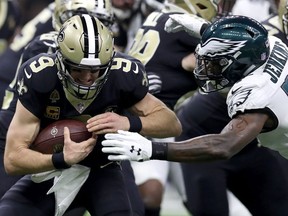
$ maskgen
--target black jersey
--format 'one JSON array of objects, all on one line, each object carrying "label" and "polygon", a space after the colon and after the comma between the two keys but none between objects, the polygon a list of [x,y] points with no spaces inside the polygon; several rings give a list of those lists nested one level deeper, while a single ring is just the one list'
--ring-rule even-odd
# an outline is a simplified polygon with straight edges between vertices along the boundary
[{"label": "black jersey", "polygon": [[[19,63],[19,65],[31,58],[41,53],[50,53],[50,54],[56,51],[56,38],[58,34],[55,30],[51,32],[42,34],[34,38],[25,48],[21,56]],[[16,74],[14,79],[9,85],[5,91],[5,95],[3,101],[2,108],[0,111],[0,131],[1,129],[0,138],[1,140],[5,140],[7,131],[15,111],[16,105],[16,104],[18,97],[17,92],[15,88],[17,74]]]},{"label": "black jersey", "polygon": [[[18,96],[23,106],[36,116],[41,120],[41,128],[54,121],[61,119],[73,118],[81,116],[94,116],[106,112],[113,112],[121,114],[128,108],[132,106],[144,98],[148,91],[148,83],[144,67],[141,62],[123,53],[116,53],[111,68],[109,76],[101,91],[95,99],[89,100],[83,100],[75,98],[67,91],[65,91],[61,82],[58,77],[58,70],[55,63],[56,55],[54,54],[49,55],[45,53],[28,60],[20,68],[18,77],[17,86]],[[98,166],[107,163],[106,157],[101,151],[101,141],[104,137],[98,136],[97,144],[93,151],[82,163],[87,166]]]},{"label": "black jersey", "polygon": [[7,49],[1,54],[0,59],[0,105],[2,102],[5,90],[13,79],[17,70],[18,63],[21,55],[24,49],[29,43],[34,38],[38,35],[43,34],[41,33],[49,32],[53,30],[52,23],[52,16],[54,8],[54,3],[51,3],[48,7],[43,10],[33,19],[26,24],[22,29],[15,37],[13,41]]},{"label": "black jersey", "polygon": [[157,92],[154,95],[165,103],[168,107],[173,108],[179,98],[188,92],[197,88],[197,84],[195,82],[194,77],[192,72],[185,71],[182,67],[181,62],[183,58],[193,52],[198,44],[199,40],[190,36],[186,32],[182,31],[175,33],[167,33],[164,29],[165,24],[171,13],[153,12],[148,16],[146,20],[138,31],[135,38],[129,54],[142,61],[145,66],[148,75],[155,75],[162,82],[161,89]]}]

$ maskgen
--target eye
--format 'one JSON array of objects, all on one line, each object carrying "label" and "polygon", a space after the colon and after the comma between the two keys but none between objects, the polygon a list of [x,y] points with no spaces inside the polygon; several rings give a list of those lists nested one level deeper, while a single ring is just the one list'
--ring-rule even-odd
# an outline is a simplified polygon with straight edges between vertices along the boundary
[{"label": "eye", "polygon": [[77,68],[71,68],[71,72],[81,73],[82,70]]},{"label": "eye", "polygon": [[94,70],[89,71],[94,74],[99,72],[101,70],[97,69],[92,69]]}]

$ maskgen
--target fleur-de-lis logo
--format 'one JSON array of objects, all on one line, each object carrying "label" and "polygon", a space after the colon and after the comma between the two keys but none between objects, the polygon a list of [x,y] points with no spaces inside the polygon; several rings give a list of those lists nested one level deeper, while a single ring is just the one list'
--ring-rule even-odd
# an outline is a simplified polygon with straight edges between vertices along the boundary
[{"label": "fleur-de-lis logo", "polygon": [[24,79],[23,78],[20,80],[18,80],[17,85],[17,90],[19,95],[24,95],[22,94],[27,93],[28,89],[27,86],[24,85]]}]

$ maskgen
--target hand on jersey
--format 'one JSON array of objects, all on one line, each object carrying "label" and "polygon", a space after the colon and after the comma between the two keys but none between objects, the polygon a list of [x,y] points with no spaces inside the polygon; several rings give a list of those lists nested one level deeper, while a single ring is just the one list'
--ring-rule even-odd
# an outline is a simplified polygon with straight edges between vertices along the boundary
[{"label": "hand on jersey", "polygon": [[165,31],[169,33],[173,33],[184,30],[185,31],[190,35],[194,37],[200,38],[202,33],[201,30],[203,31],[202,28],[203,25],[207,25],[210,23],[204,19],[196,15],[192,14],[172,14],[165,24]]},{"label": "hand on jersey", "polygon": [[107,153],[109,154],[108,159],[112,161],[120,161],[124,160],[139,161],[144,161],[149,160],[152,154],[152,142],[144,137],[137,133],[119,130],[118,133],[110,133],[105,135],[106,140],[102,141],[102,152]]},{"label": "hand on jersey", "polygon": [[90,118],[87,122],[87,128],[89,132],[94,132],[92,133],[99,134],[114,133],[118,131],[119,130],[129,130],[130,126],[129,120],[128,120],[126,116],[122,116],[116,113],[112,112],[107,112],[100,114]]}]

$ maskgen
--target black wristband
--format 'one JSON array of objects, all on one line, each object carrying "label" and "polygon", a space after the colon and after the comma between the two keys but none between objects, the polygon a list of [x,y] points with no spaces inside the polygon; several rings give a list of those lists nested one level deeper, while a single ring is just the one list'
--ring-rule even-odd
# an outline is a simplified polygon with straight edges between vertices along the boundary
[{"label": "black wristband", "polygon": [[168,144],[164,142],[152,142],[152,154],[150,159],[165,160],[167,160]]},{"label": "black wristband", "polygon": [[52,156],[52,162],[55,168],[58,169],[66,169],[72,167],[66,163],[64,159],[64,153],[62,152],[58,152],[60,153],[54,153]]},{"label": "black wristband", "polygon": [[141,120],[139,116],[134,116],[128,115],[127,117],[129,121],[130,125],[129,131],[132,132],[140,132],[142,129],[142,124]]}]

